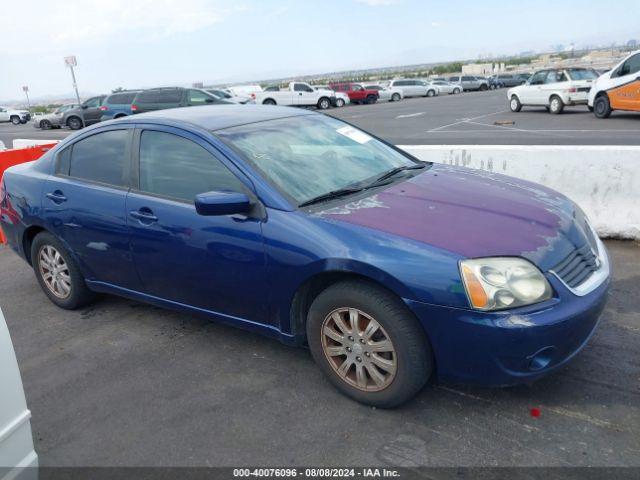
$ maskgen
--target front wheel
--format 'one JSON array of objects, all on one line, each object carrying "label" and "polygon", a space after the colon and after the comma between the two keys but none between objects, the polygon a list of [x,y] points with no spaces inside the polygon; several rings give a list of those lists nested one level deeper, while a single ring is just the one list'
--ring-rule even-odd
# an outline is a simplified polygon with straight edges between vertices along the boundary
[{"label": "front wheel", "polygon": [[400,101],[401,97],[399,93],[394,93],[391,98],[391,101],[395,102]]},{"label": "front wheel", "polygon": [[594,106],[594,113],[596,117],[602,119],[607,118],[611,115],[612,111],[609,100],[607,95],[601,95],[595,99]]},{"label": "front wheel", "polygon": [[433,90],[429,90],[428,89],[426,97],[427,95],[427,97],[431,97],[435,96],[435,91]]},{"label": "front wheel", "polygon": [[344,99],[340,98],[339,97],[336,101],[336,107],[342,107],[346,104],[345,103]]},{"label": "front wheel", "polygon": [[369,95],[368,97],[367,95],[366,102],[364,103],[369,104],[375,104],[377,101],[377,97],[373,95]]},{"label": "front wheel", "polygon": [[482,84],[479,88],[480,91],[484,91],[488,90],[488,86],[486,84]]},{"label": "front wheel", "polygon": [[31,260],[34,271],[41,288],[53,303],[62,308],[72,310],[83,306],[92,301],[95,294],[89,290],[75,261],[61,242],[48,232],[41,232],[34,239],[31,248]]},{"label": "front wheel", "polygon": [[324,97],[323,97],[318,101],[317,106],[318,108],[322,110],[328,109],[330,106],[330,101],[328,98]]},{"label": "front wheel", "polygon": [[263,101],[263,105],[276,105],[276,104],[275,100],[271,99],[267,99]]},{"label": "front wheel", "polygon": [[510,110],[513,112],[520,112],[522,108],[522,105],[519,100],[517,96],[513,95],[510,100]]},{"label": "front wheel", "polygon": [[454,96],[455,95],[458,94],[462,93],[461,92],[460,88],[455,88],[453,91]]},{"label": "front wheel", "polygon": [[50,121],[48,120],[42,120],[40,123],[40,128],[44,130],[48,130],[52,128],[52,125]]},{"label": "front wheel", "polygon": [[379,286],[363,281],[344,281],[330,287],[318,295],[310,307],[307,323],[307,336],[310,350],[315,361],[334,386],[343,393],[361,403],[384,408],[392,408],[409,400],[426,384],[433,370],[433,360],[430,346],[424,331],[414,316],[396,296]]},{"label": "front wheel", "polygon": [[12,116],[10,119],[12,124],[15,125],[19,125],[21,122],[20,117],[16,116]]},{"label": "front wheel", "polygon": [[67,121],[67,126],[72,130],[78,130],[82,128],[82,121],[80,118],[76,117],[70,117]]}]

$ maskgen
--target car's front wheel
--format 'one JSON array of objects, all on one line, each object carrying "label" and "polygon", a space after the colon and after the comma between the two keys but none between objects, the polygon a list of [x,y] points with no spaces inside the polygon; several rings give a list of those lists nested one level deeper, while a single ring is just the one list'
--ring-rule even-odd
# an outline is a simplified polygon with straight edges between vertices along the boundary
[{"label": "car's front wheel", "polygon": [[594,113],[596,117],[602,119],[607,118],[611,115],[612,111],[608,95],[604,94],[597,97],[594,102]]},{"label": "car's front wheel", "polygon": [[45,293],[53,303],[62,308],[71,310],[79,308],[93,300],[94,294],[86,285],[83,277],[75,261],[61,242],[48,232],[41,232],[34,239],[31,246],[31,260],[38,282]]},{"label": "car's front wheel", "polygon": [[510,100],[510,110],[513,112],[520,112],[522,108],[522,104],[521,103],[516,95],[513,95]]},{"label": "car's front wheel", "polygon": [[48,130],[52,128],[52,125],[50,121],[48,120],[42,120],[40,123],[40,128],[44,130]]},{"label": "car's front wheel", "polygon": [[461,93],[461,89],[459,88],[455,88],[453,91],[454,96],[455,94],[459,94]]},{"label": "car's front wheel", "polygon": [[362,281],[344,281],[327,288],[312,302],[307,321],[307,338],[313,358],[331,382],[343,393],[361,403],[384,408],[395,407],[411,399],[427,382],[433,370],[432,352],[427,337],[415,317],[396,296],[377,285]]},{"label": "car's front wheel", "polygon": [[391,101],[395,102],[400,101],[401,97],[399,93],[394,93],[391,98]]},{"label": "car's front wheel", "polygon": [[18,116],[11,116],[10,120],[13,125],[19,125],[21,122],[20,117]]},{"label": "car's front wheel", "polygon": [[81,129],[83,125],[82,120],[78,117],[73,116],[75,117],[70,117],[67,121],[67,126],[72,130],[77,130]]},{"label": "car's front wheel", "polygon": [[340,98],[339,97],[336,101],[336,107],[338,107],[339,108],[344,106],[345,104],[345,103],[344,99]]}]

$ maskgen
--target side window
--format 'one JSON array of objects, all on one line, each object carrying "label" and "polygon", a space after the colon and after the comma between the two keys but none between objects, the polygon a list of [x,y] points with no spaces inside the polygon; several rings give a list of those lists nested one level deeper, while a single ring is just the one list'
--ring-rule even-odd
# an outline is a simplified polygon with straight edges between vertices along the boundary
[{"label": "side window", "polygon": [[620,68],[618,76],[622,76],[634,74],[640,72],[640,54],[637,54],[626,61]]},{"label": "side window", "polygon": [[304,84],[296,83],[294,85],[294,91],[301,92],[307,91],[307,89],[305,85]]},{"label": "side window", "polygon": [[174,90],[158,91],[157,96],[156,103],[163,103],[176,104],[181,102],[182,98],[182,90],[176,89]]},{"label": "side window", "polygon": [[202,147],[190,140],[169,133],[147,130],[141,134],[139,159],[140,163],[140,191],[165,196],[184,201],[192,202],[197,194],[213,191],[229,190],[234,191],[246,191],[241,181],[216,158]]},{"label": "side window", "polygon": [[56,174],[69,175],[70,164],[71,152],[72,148],[73,147],[69,146],[57,154],[56,167]]},{"label": "side window", "polygon": [[126,156],[127,150],[128,130],[113,130],[96,134],[75,143],[71,153],[69,173],[71,177],[103,183],[116,186],[124,186],[129,182],[125,181],[128,164]]},{"label": "side window", "polygon": [[99,97],[95,97],[87,100],[83,105],[89,108],[95,108],[100,106],[101,104],[101,98]]},{"label": "side window", "polygon": [[548,72],[546,71],[542,71],[535,73],[530,79],[530,84],[533,85],[539,85],[544,83],[546,77]]},{"label": "side window", "polygon": [[194,105],[203,105],[209,102],[213,99],[205,93],[198,90],[191,90],[191,88],[188,92],[189,104]]}]

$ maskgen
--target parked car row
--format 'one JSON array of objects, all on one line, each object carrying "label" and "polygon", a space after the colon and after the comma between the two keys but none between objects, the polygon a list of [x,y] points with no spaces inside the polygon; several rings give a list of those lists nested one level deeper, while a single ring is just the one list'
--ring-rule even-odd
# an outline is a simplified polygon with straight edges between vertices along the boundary
[{"label": "parked car row", "polygon": [[551,114],[561,114],[566,106],[584,105],[599,118],[608,118],[614,110],[640,112],[640,50],[630,54],[611,70],[603,74],[589,68],[551,68],[541,70],[535,73],[522,85],[508,89],[507,97],[511,111],[520,112],[524,106],[545,107]]}]

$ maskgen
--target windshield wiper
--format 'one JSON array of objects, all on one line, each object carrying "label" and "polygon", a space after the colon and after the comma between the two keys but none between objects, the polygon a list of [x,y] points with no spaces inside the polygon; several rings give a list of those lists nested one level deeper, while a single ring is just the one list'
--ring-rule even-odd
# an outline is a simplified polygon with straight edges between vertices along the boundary
[{"label": "windshield wiper", "polygon": [[364,189],[361,187],[347,187],[339,189],[314,197],[299,204],[298,207],[303,207],[344,196],[359,192]]},{"label": "windshield wiper", "polygon": [[374,180],[371,184],[367,185],[367,188],[372,188],[370,187],[376,186],[380,183],[396,175],[401,172],[409,170],[413,170],[425,168],[426,164],[415,164],[413,165],[408,165],[397,167],[386,172],[382,175]]}]

